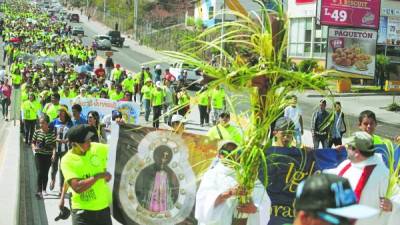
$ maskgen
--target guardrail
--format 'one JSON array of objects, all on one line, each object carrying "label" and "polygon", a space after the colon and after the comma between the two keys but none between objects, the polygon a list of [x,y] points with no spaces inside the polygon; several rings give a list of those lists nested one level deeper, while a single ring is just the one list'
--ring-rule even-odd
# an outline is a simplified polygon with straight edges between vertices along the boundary
[{"label": "guardrail", "polygon": [[10,123],[0,122],[0,195],[0,224],[16,225],[19,224],[19,211],[20,207],[19,203],[20,201],[19,197],[20,175],[20,154],[21,150],[20,143],[20,129],[19,125],[15,126],[10,125]]}]

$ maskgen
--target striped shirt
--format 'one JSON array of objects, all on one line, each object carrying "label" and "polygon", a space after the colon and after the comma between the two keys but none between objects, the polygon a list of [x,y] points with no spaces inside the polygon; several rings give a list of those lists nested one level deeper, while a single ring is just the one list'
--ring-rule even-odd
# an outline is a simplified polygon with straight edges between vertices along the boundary
[{"label": "striped shirt", "polygon": [[39,148],[36,152],[37,153],[41,154],[50,155],[52,154],[56,144],[56,136],[54,132],[50,132],[50,131],[46,133],[44,132],[40,129],[39,129],[35,131],[33,137],[33,144]]}]

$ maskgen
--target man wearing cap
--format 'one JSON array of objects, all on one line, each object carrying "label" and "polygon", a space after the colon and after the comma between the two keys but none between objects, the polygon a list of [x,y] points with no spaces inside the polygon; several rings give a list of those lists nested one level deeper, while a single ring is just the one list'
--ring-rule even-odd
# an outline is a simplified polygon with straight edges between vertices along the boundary
[{"label": "man wearing cap", "polygon": [[233,224],[234,220],[241,220],[243,219],[234,218],[237,213],[244,213],[248,214],[247,223],[242,223],[249,225],[267,225],[269,221],[271,204],[270,199],[262,183],[258,179],[255,183],[251,194],[252,198],[250,202],[244,205],[238,205],[238,197],[244,194],[240,192],[236,178],[236,172],[230,167],[230,163],[225,159],[235,160],[235,155],[238,154],[236,150],[238,146],[232,141],[220,141],[218,147],[218,162],[203,175],[196,197],[195,216],[200,225],[229,225]]},{"label": "man wearing cap", "polygon": [[154,87],[153,88],[152,80],[148,78],[145,82],[145,85],[142,87],[141,92],[141,93],[143,97],[143,102],[145,110],[145,121],[148,122],[150,113],[151,111],[151,94]]},{"label": "man wearing cap", "polygon": [[174,114],[171,119],[171,126],[174,132],[181,135],[182,134],[183,134],[185,127],[185,118],[182,116],[178,114]]},{"label": "man wearing cap", "polygon": [[348,159],[342,162],[336,169],[328,171],[327,172],[336,174],[349,180],[351,186],[355,192],[356,200],[362,204],[381,210],[381,214],[367,220],[359,220],[356,224],[363,225],[377,225],[398,224],[400,209],[399,198],[398,193],[389,199],[384,198],[388,188],[389,172],[382,159],[381,155],[375,153],[372,136],[362,130],[354,133],[350,138],[346,144]]},{"label": "man wearing cap", "polygon": [[212,140],[232,140],[236,142],[237,143],[241,143],[242,141],[242,137],[241,133],[238,128],[230,124],[230,115],[228,112],[224,112],[219,115],[219,120],[218,124],[214,126],[208,131],[207,136]]},{"label": "man wearing cap", "polygon": [[347,179],[331,174],[317,174],[307,178],[298,185],[296,193],[296,199],[294,205],[296,212],[296,216],[293,225],[351,225],[358,219],[364,219],[369,218],[378,214],[378,210],[367,206],[357,204],[356,197]]},{"label": "man wearing cap", "polygon": [[64,175],[66,181],[72,190],[72,196],[71,201],[72,207],[72,217],[73,225],[112,225],[110,212],[111,192],[107,184],[111,178],[111,174],[106,171],[109,150],[107,145],[99,143],[91,143],[91,138],[94,134],[87,125],[79,125],[73,127],[69,130],[67,135],[72,147],[61,161],[61,169]]},{"label": "man wearing cap", "polygon": [[155,128],[159,128],[160,119],[162,110],[162,107],[165,101],[165,95],[164,91],[161,86],[161,82],[159,81],[156,82],[156,86],[151,92],[151,103],[153,110],[153,127]]},{"label": "man wearing cap", "polygon": [[311,123],[311,131],[313,139],[314,149],[318,149],[320,143],[322,144],[322,148],[327,148],[328,146],[328,134],[330,121],[329,120],[329,112],[326,111],[326,100],[321,98],[320,103],[320,108],[312,114]]}]

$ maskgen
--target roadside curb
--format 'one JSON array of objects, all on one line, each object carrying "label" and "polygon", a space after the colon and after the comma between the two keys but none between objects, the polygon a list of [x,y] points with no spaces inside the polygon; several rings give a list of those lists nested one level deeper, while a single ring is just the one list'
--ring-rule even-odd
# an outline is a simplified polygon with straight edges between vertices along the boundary
[{"label": "roadside curb", "polygon": [[19,199],[20,164],[20,130],[19,125],[13,127],[10,122],[2,129],[5,129],[3,137],[5,141],[4,142],[0,149],[2,151],[4,159],[3,163],[0,169],[0,186],[2,187],[2,191],[0,193],[0,202],[3,202],[0,205],[0,224],[4,224],[15,225],[19,224]]}]

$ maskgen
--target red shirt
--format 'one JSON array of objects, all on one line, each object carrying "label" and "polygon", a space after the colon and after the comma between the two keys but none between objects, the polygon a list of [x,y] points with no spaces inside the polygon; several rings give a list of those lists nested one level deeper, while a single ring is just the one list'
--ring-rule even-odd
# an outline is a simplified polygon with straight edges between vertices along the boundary
[{"label": "red shirt", "polygon": [[4,95],[5,96],[8,98],[11,98],[11,93],[12,87],[9,85],[2,85],[1,87],[0,85],[0,90]]},{"label": "red shirt", "polygon": [[98,68],[95,70],[95,74],[97,78],[104,77],[105,77],[105,72],[104,68]]},{"label": "red shirt", "polygon": [[170,73],[166,73],[165,75],[165,79],[171,81],[175,81],[176,80],[175,76]]}]

